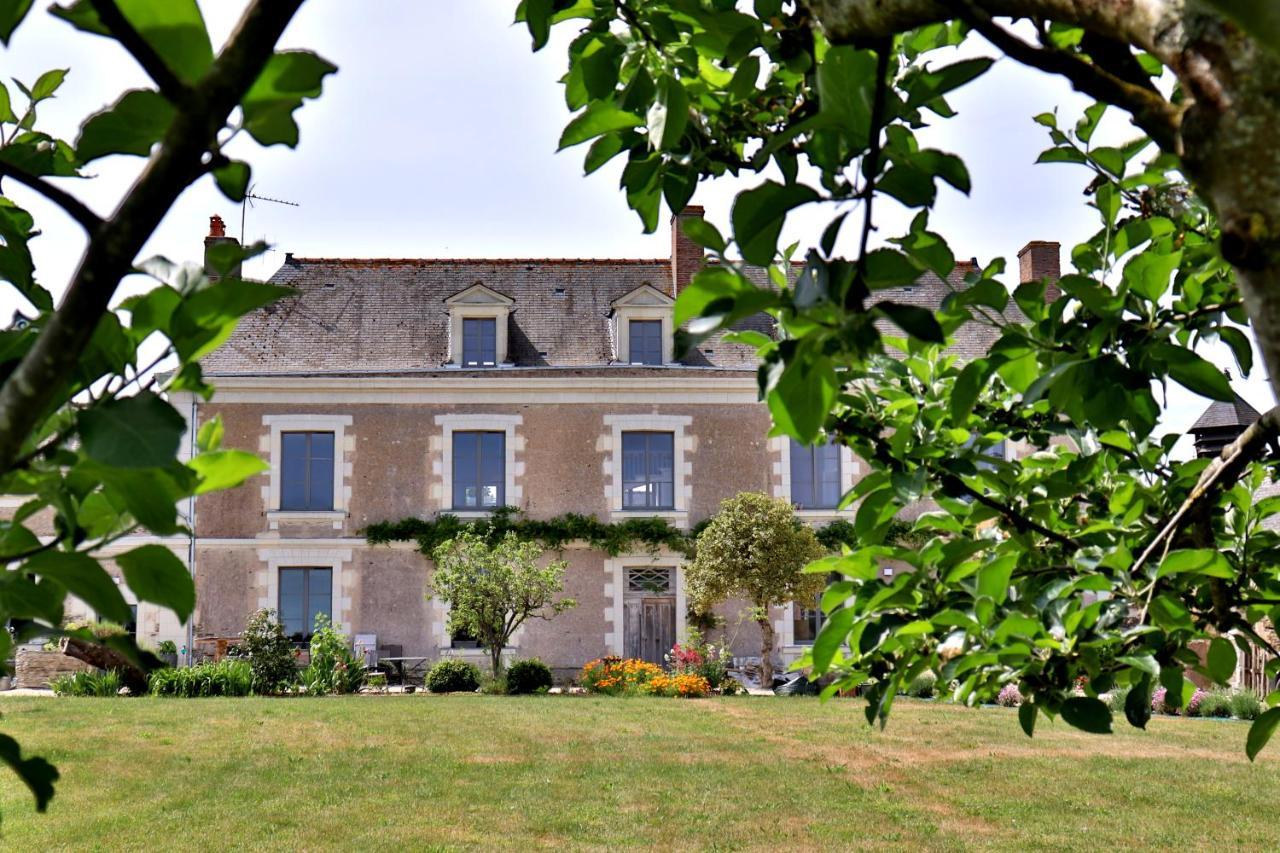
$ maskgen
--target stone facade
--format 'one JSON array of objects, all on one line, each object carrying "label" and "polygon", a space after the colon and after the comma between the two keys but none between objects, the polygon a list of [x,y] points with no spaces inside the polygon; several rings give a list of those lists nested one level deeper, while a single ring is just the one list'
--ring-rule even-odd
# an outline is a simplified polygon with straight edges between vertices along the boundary
[{"label": "stone facade", "polygon": [[65,655],[58,651],[47,651],[38,649],[18,648],[15,657],[15,675],[14,686],[18,688],[48,688],[52,679],[60,675],[93,670],[92,666],[80,660]]}]

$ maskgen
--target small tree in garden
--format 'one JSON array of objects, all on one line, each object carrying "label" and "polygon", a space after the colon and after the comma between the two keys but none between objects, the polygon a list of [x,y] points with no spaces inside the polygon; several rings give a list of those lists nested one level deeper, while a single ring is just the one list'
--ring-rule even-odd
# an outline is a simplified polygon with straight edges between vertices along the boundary
[{"label": "small tree in garden", "polygon": [[240,647],[251,667],[253,675],[253,689],[255,693],[264,694],[279,693],[297,679],[294,649],[284,632],[275,609],[260,609],[251,616],[242,635]]},{"label": "small tree in garden", "polygon": [[688,595],[695,606],[704,609],[731,597],[743,597],[752,603],[762,634],[761,685],[772,684],[773,672],[771,658],[774,646],[774,632],[767,608],[792,601],[810,602],[820,594],[825,584],[824,576],[802,573],[804,566],[825,553],[813,531],[797,519],[789,502],[748,491],[722,501],[719,512],[697,538],[695,559],[686,569],[685,578]]},{"label": "small tree in garden", "polygon": [[518,628],[530,617],[549,619],[577,604],[569,598],[554,599],[563,589],[565,561],[559,559],[539,566],[543,552],[534,542],[520,541],[513,532],[492,544],[480,536],[468,531],[441,544],[433,553],[436,568],[430,583],[431,591],[450,606],[448,628],[451,633],[466,632],[489,652],[493,677],[499,677],[501,670],[501,654]]}]

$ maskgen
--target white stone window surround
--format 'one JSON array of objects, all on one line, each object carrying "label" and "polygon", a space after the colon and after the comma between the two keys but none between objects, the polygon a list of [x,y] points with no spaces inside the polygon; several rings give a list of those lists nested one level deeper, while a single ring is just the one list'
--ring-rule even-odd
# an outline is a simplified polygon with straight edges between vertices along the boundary
[{"label": "white stone window surround", "polygon": [[435,424],[441,428],[439,453],[433,454],[440,468],[434,472],[440,485],[440,494],[435,496],[441,511],[463,518],[478,518],[490,515],[492,510],[458,509],[452,508],[453,492],[453,432],[458,431],[491,431],[504,433],[504,505],[521,506],[524,492],[518,482],[522,479],[524,464],[516,461],[516,453],[523,450],[522,438],[516,433],[523,420],[522,415],[500,414],[467,414],[435,415]]},{"label": "white stone window surround", "polygon": [[[769,441],[775,476],[775,497],[791,502],[790,438],[786,436],[773,436]],[[853,488],[862,472],[860,463],[847,445],[840,445],[840,486],[842,495],[847,493]],[[796,509],[795,513],[798,518],[811,521],[832,520],[839,518],[852,518],[856,511],[856,505],[842,510],[833,508],[815,509]]]},{"label": "white stone window surround", "polygon": [[[449,351],[447,366],[462,369],[463,319],[495,319],[495,353],[497,366],[509,365],[508,350],[508,333],[509,317],[514,307],[514,300],[478,282],[445,300],[449,317],[448,337]],[[469,369],[480,369],[473,365]]]},{"label": "white stone window surround", "polygon": [[688,637],[687,614],[687,599],[685,587],[684,560],[682,555],[663,549],[657,553],[629,555],[607,558],[604,562],[604,596],[606,603],[604,618],[606,625],[605,643],[609,654],[624,655],[624,635],[625,621],[624,614],[627,568],[671,567],[674,573],[676,620],[676,642],[685,643]]},{"label": "white stone window surround", "polygon": [[[281,521],[331,521],[333,529],[340,530],[346,517],[351,494],[350,480],[353,466],[347,459],[354,451],[354,436],[347,433],[353,422],[352,416],[336,414],[273,414],[262,416],[263,425],[269,428],[269,434],[266,438],[267,447],[261,449],[269,455],[270,467],[268,485],[263,488],[263,495],[270,529],[277,530]],[[334,438],[333,509],[328,511],[308,511],[280,510],[280,502],[283,458],[281,433],[296,432],[333,432]]]},{"label": "white stone window surround", "polygon": [[351,623],[352,597],[350,587],[353,576],[342,567],[352,561],[352,548],[264,548],[257,551],[259,560],[266,563],[266,568],[256,572],[259,588],[265,591],[258,601],[259,609],[267,608],[279,611],[279,572],[281,568],[328,568],[332,570],[332,594],[333,612],[331,618],[335,629],[347,635],[353,635],[355,628]]},{"label": "white stone window surround", "polygon": [[[692,425],[692,416],[647,414],[613,414],[602,417],[607,431],[601,441],[606,454],[604,462],[605,486],[611,521],[635,517],[651,517],[668,519],[678,527],[687,526],[692,487],[692,463],[685,460],[696,450],[696,438],[685,430]],[[674,509],[658,510],[643,508],[623,509],[622,433],[633,432],[668,432],[673,434],[673,477]]]},{"label": "white stone window surround", "polygon": [[[481,647],[467,648],[455,648],[448,627],[449,604],[441,599],[433,595],[430,600],[430,608],[432,627],[432,632],[439,657],[455,657],[471,661],[478,664],[486,664],[489,660],[489,652]],[[504,659],[515,656],[518,652],[527,623],[527,619],[513,633],[510,639],[510,645],[503,647],[502,654]]]},{"label": "white stone window surround", "polygon": [[661,334],[663,343],[662,358],[664,365],[672,364],[674,360],[673,299],[650,285],[645,284],[614,301],[611,306],[610,329],[615,344],[614,361],[622,365],[630,366],[630,354],[629,333],[631,320],[657,320],[662,322]]}]

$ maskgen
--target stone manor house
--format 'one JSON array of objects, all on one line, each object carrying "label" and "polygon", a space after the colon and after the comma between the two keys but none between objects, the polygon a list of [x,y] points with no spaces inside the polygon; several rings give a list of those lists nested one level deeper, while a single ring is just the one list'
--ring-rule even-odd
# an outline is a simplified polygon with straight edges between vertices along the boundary
[{"label": "stone manor house", "polygon": [[[195,541],[174,548],[194,565],[198,596],[193,628],[196,637],[234,637],[257,608],[277,608],[289,634],[303,642],[317,613],[327,613],[348,635],[373,635],[383,656],[481,655],[467,639],[449,635],[445,605],[425,596],[431,564],[412,543],[372,546],[361,534],[368,524],[448,513],[470,519],[510,505],[537,519],[574,511],[607,521],[654,516],[685,530],[713,514],[722,500],[744,490],[762,491],[791,500],[805,521],[823,524],[841,515],[834,507],[862,470],[846,448],[794,446],[788,439],[767,437],[771,421],[758,396],[752,350],[714,338],[684,355],[674,352],[672,302],[704,260],[673,219],[670,258],[630,260],[484,259],[356,259],[287,257],[270,282],[294,288],[298,294],[248,316],[228,343],[204,360],[205,376],[218,387],[213,401],[174,399],[197,426],[218,415],[225,424],[224,446],[256,450],[271,464],[269,472],[232,491],[202,496],[194,504]],[[582,546],[567,548],[566,594],[579,604],[551,621],[530,620],[514,640],[513,656],[537,656],[565,669],[609,653],[657,658],[687,633],[681,554],[665,551],[610,555]],[[782,661],[793,659],[814,636],[818,616],[807,601],[773,612]],[[724,606],[725,632],[739,655],[759,654],[758,631],[739,605]],[[186,640],[186,629],[144,603],[136,624],[139,641]],[[1058,244],[1033,242],[1020,255],[1025,277],[1057,276]],[[892,298],[936,306],[946,291],[942,281],[927,276]],[[228,239],[215,216],[205,245]],[[754,327],[771,334],[771,320],[761,316]]]}]

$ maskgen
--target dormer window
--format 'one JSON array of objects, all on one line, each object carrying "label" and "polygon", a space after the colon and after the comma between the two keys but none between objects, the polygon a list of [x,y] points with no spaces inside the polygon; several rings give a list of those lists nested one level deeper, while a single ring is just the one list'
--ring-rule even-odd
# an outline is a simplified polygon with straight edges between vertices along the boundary
[{"label": "dormer window", "polygon": [[673,363],[673,301],[671,297],[649,284],[644,284],[612,302],[610,320],[614,343],[614,362],[627,365],[658,366]]},{"label": "dormer window", "polygon": [[634,319],[629,321],[629,363],[644,365],[661,365],[663,361],[662,320],[638,320]]},{"label": "dormer window", "polygon": [[462,363],[464,367],[492,367],[497,365],[497,345],[496,318],[470,318],[464,317],[462,323],[463,330]]},{"label": "dormer window", "polygon": [[449,315],[449,365],[466,368],[492,368],[508,363],[508,323],[514,304],[513,299],[486,286],[479,281],[471,286],[445,299]]}]

